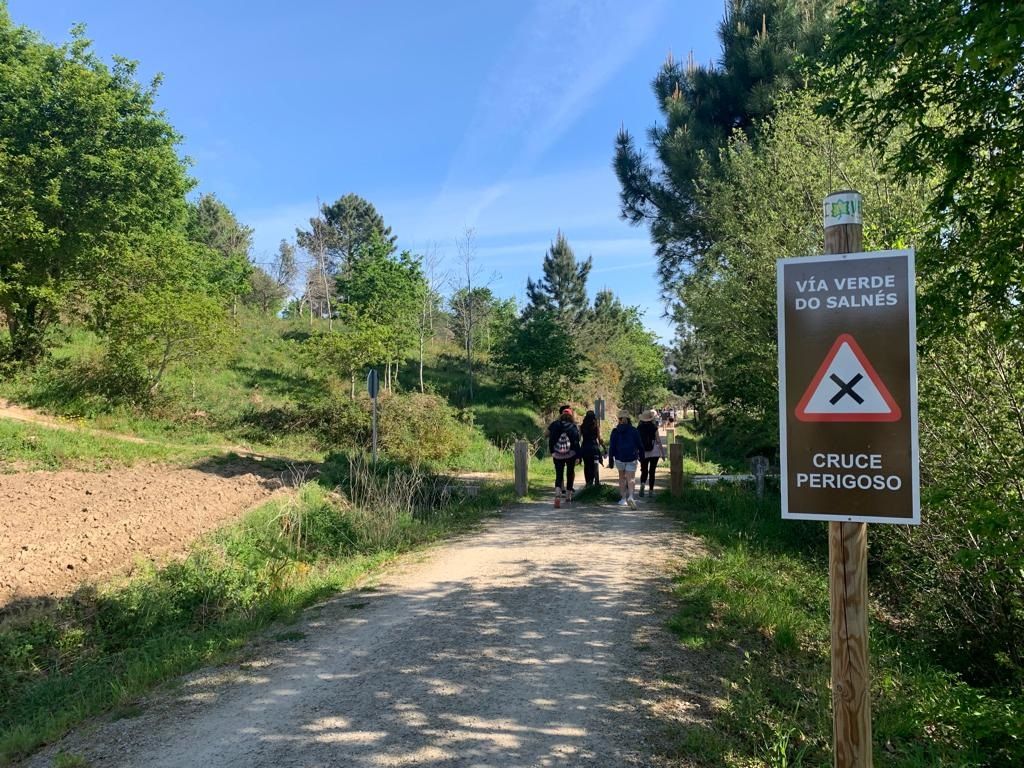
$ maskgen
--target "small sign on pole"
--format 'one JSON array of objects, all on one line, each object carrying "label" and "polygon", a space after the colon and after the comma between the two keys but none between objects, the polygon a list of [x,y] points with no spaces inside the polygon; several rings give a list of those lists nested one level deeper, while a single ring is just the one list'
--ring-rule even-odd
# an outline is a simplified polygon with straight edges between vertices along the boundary
[{"label": "small sign on pole", "polygon": [[367,390],[372,402],[372,460],[376,464],[377,456],[377,444],[378,440],[377,423],[377,398],[379,390],[379,376],[376,369],[370,369],[367,376]]},{"label": "small sign on pole", "polygon": [[596,418],[600,421],[605,420],[605,400],[602,398],[597,398],[594,403],[594,410]]}]

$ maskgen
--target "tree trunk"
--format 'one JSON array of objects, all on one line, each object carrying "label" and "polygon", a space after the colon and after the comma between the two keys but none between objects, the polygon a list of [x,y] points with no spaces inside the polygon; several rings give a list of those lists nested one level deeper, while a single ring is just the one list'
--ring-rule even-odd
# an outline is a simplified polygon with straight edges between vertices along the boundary
[{"label": "tree trunk", "polygon": [[22,363],[34,363],[43,355],[44,349],[42,341],[45,324],[44,313],[40,312],[37,300],[30,300],[25,303],[24,307],[14,310],[7,309],[7,323],[11,341],[12,358],[16,361]]}]

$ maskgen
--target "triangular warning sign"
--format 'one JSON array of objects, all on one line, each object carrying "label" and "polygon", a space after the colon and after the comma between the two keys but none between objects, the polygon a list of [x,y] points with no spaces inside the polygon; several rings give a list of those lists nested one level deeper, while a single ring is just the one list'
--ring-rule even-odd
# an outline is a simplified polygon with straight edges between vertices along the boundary
[{"label": "triangular warning sign", "polygon": [[795,413],[797,419],[806,422],[892,422],[901,419],[901,410],[854,338],[849,334],[842,334],[836,340],[797,406]]}]

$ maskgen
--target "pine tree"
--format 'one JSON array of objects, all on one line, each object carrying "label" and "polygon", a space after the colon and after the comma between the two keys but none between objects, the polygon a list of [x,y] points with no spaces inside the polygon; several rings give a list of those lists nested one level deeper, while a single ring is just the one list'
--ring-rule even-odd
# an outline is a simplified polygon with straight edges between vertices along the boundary
[{"label": "pine tree", "polygon": [[714,173],[720,151],[737,130],[749,134],[757,123],[773,114],[779,96],[804,85],[798,62],[800,56],[812,59],[822,46],[830,24],[828,0],[730,0],[718,32],[723,51],[719,65],[696,65],[691,55],[684,64],[670,55],[651,84],[665,123],[649,129],[655,163],[651,163],[624,126],[617,136],[614,167],[620,183],[621,217],[636,225],[647,223],[659,258],[659,274],[663,287],[669,292],[683,272],[698,261],[714,234],[707,231],[696,197],[695,183],[703,168]]},{"label": "pine tree", "polygon": [[576,261],[575,255],[563,233],[559,231],[554,242],[548,250],[543,261],[543,276],[539,281],[527,280],[528,305],[523,315],[527,318],[539,312],[550,312],[559,322],[575,327],[586,315],[589,304],[586,289],[586,282],[592,266],[592,260],[589,256],[585,261]]}]

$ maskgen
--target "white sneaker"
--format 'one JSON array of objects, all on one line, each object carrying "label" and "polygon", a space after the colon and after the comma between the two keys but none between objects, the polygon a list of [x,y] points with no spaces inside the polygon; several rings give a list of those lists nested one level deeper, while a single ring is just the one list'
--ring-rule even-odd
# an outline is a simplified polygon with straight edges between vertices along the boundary
[{"label": "white sneaker", "polygon": [[627,502],[626,499],[621,499],[617,502],[617,506],[627,506]]},{"label": "white sneaker", "polygon": [[627,503],[630,508],[632,509],[636,509],[637,507],[637,503],[635,499],[632,496],[627,499]]}]

